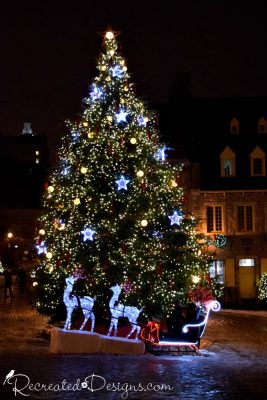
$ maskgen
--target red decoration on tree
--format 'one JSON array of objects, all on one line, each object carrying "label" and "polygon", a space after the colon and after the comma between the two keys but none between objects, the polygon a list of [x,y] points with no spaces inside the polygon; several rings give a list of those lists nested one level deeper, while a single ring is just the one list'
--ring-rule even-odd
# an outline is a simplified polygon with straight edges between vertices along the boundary
[{"label": "red decoration on tree", "polygon": [[121,248],[122,252],[125,254],[129,253],[128,252],[128,245],[126,243],[122,243]]},{"label": "red decoration on tree", "polygon": [[191,302],[198,304],[204,304],[213,300],[214,300],[214,297],[212,293],[212,289],[208,286],[202,286],[204,287],[199,286],[198,287],[192,288],[189,289],[188,294],[188,298],[189,298]]},{"label": "red decoration on tree", "polygon": [[129,294],[132,290],[132,282],[129,280],[126,281],[121,285],[126,294]]}]

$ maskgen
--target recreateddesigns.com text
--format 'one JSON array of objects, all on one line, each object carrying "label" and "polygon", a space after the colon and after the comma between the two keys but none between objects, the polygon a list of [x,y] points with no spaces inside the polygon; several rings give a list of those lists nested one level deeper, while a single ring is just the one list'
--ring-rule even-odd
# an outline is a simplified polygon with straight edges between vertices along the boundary
[{"label": "recreateddesigns.com text", "polygon": [[127,399],[131,393],[142,392],[157,392],[161,393],[171,392],[175,389],[168,384],[160,383],[148,383],[144,384],[139,382],[135,384],[124,382],[108,382],[103,376],[95,374],[89,375],[83,379],[78,379],[73,383],[64,379],[59,383],[49,383],[31,382],[30,377],[24,374],[16,373],[12,369],[7,375],[2,385],[10,385],[10,389],[12,390],[15,397],[18,396],[29,397],[32,392],[67,392],[88,391],[92,393],[97,391],[110,392],[119,392],[121,399]]}]

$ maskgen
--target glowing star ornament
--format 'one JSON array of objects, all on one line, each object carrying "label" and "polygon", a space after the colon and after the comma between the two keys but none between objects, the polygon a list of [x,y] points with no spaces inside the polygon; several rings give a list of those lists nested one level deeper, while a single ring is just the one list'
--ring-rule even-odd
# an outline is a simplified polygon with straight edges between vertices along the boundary
[{"label": "glowing star ornament", "polygon": [[45,242],[43,241],[41,241],[41,243],[35,246],[37,250],[38,254],[39,255],[44,253],[45,255],[47,252],[47,247],[45,246]]},{"label": "glowing star ornament", "polygon": [[170,220],[171,225],[180,225],[181,219],[182,221],[183,216],[181,212],[178,213],[176,210],[173,214],[168,217]]},{"label": "glowing star ornament", "polygon": [[113,77],[119,77],[123,74],[123,70],[120,68],[121,67],[117,65],[112,68],[110,68],[111,73]]},{"label": "glowing star ornament", "polygon": [[116,181],[116,183],[118,186],[118,190],[125,189],[123,190],[128,190],[127,185],[130,181],[131,180],[124,179],[126,178],[122,175],[121,175],[119,180]]},{"label": "glowing star ornament", "polygon": [[155,157],[157,159],[161,161],[165,161],[167,156],[166,155],[166,150],[173,150],[172,148],[164,146],[165,147],[163,147],[156,152]]},{"label": "glowing star ornament", "polygon": [[139,117],[138,120],[139,127],[140,126],[146,126],[146,125],[148,121],[148,120],[147,118],[142,116],[143,117]]},{"label": "glowing star ornament", "polygon": [[103,93],[101,89],[100,89],[96,86],[94,86],[90,94],[91,98],[94,100],[96,100],[102,97]]},{"label": "glowing star ornament", "polygon": [[122,122],[127,122],[126,119],[128,115],[128,113],[123,110],[122,110],[117,114],[116,115],[116,119],[118,124]]},{"label": "glowing star ornament", "polygon": [[89,240],[93,241],[93,236],[96,232],[93,230],[89,228],[87,228],[84,230],[80,232],[82,233],[84,237],[83,236],[83,241],[85,241]]}]

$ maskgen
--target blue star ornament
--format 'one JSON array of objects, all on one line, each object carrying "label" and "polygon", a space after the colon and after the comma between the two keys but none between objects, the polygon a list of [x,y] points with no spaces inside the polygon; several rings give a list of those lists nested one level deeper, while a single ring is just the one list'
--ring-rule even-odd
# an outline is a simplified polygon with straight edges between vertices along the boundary
[{"label": "blue star ornament", "polygon": [[130,181],[131,180],[124,179],[126,178],[122,175],[121,175],[119,180],[116,181],[116,182],[118,186],[118,190],[125,189],[123,190],[128,190],[127,185]]},{"label": "blue star ornament", "polygon": [[122,110],[119,110],[121,111],[117,114],[116,115],[117,123],[123,122],[127,122],[126,119],[126,118],[128,114],[128,113]]},{"label": "blue star ornament", "polygon": [[37,250],[38,254],[39,255],[43,253],[45,253],[46,255],[47,251],[47,246],[46,248],[45,243],[43,240],[40,244],[35,246]]},{"label": "blue star ornament", "polygon": [[114,67],[110,69],[113,77],[120,77],[122,75],[123,71],[117,64],[115,67],[114,65]]},{"label": "blue star ornament", "polygon": [[80,232],[82,233],[84,237],[83,236],[83,241],[85,241],[89,240],[93,241],[93,236],[96,232],[93,230],[89,228],[87,228],[84,230]]},{"label": "blue star ornament", "polygon": [[99,99],[102,95],[103,94],[101,90],[102,89],[97,88],[99,87],[94,86],[92,92],[90,94],[93,100]]},{"label": "blue star ornament", "polygon": [[165,152],[168,150],[173,150],[173,149],[169,147],[164,146],[158,150],[155,155],[155,159],[156,158],[161,161],[165,161],[167,156]]},{"label": "blue star ornament", "polygon": [[173,214],[168,217],[169,218],[171,222],[170,221],[171,225],[177,224],[175,225],[180,225],[181,219],[182,221],[183,216],[181,212],[178,213],[176,210]]},{"label": "blue star ornament", "polygon": [[146,121],[144,117],[142,116],[138,118],[138,124],[141,126],[146,126]]}]

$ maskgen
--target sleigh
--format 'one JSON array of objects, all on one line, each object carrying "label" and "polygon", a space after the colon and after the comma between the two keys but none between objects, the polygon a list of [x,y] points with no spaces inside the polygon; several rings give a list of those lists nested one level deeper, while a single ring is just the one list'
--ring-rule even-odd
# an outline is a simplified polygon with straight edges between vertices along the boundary
[{"label": "sleigh", "polygon": [[204,333],[209,317],[210,311],[220,311],[220,304],[218,301],[214,300],[205,305],[201,306],[199,314],[195,321],[180,326],[179,329],[170,332],[163,330],[160,323],[153,321],[149,321],[147,325],[142,330],[140,336],[145,342],[147,351],[160,356],[164,351],[170,353],[177,352],[178,354],[183,353],[191,353],[198,354],[201,338]]}]

